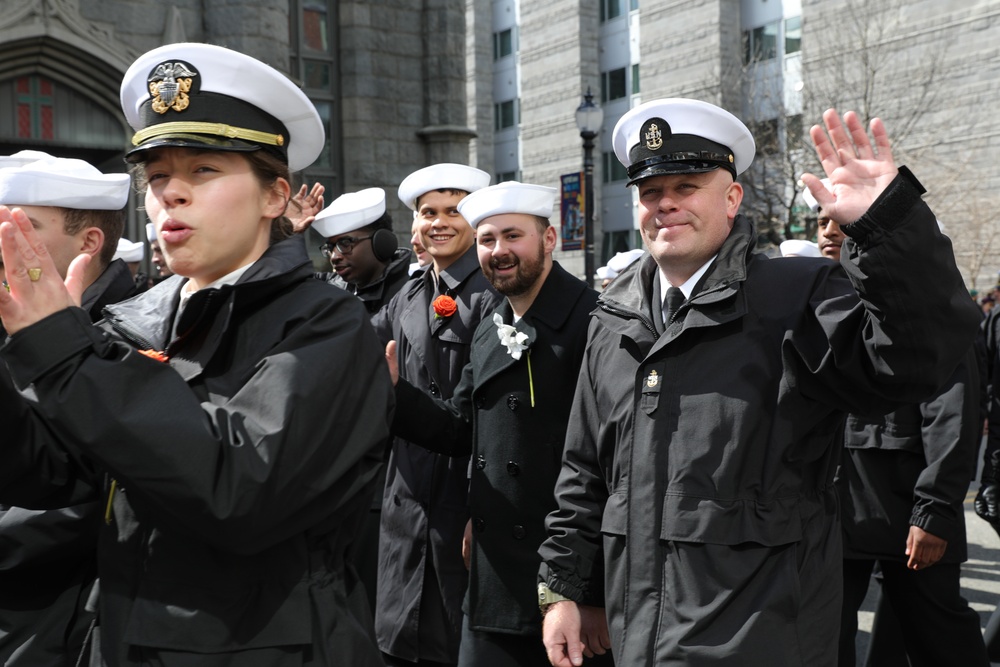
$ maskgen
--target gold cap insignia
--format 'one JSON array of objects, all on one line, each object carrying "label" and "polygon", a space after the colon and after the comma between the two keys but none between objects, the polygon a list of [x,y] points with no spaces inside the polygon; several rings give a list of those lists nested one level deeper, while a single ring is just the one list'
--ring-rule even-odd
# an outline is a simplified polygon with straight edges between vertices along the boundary
[{"label": "gold cap insignia", "polygon": [[657,150],[663,146],[663,142],[662,133],[656,123],[650,123],[647,128],[644,136],[646,148],[653,151]]},{"label": "gold cap insignia", "polygon": [[159,64],[148,79],[149,88],[152,98],[151,108],[157,113],[164,114],[170,109],[180,112],[186,109],[190,103],[189,93],[192,87],[193,79],[198,74],[180,62],[167,62]]},{"label": "gold cap insignia", "polygon": [[646,380],[646,387],[652,388],[656,387],[659,383],[659,378],[658,374],[656,370],[651,370],[649,375]]}]

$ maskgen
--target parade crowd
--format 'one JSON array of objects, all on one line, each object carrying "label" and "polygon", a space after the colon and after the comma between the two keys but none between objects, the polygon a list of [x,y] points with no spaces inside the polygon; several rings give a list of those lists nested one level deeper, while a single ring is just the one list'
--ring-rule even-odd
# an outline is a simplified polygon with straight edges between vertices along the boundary
[{"label": "parade crowd", "polygon": [[[679,98],[651,100],[628,111],[613,129],[613,149],[637,195],[641,249],[611,259],[599,292],[554,261],[556,189],[539,184],[501,182],[473,166],[442,162],[412,172],[392,194],[376,186],[326,201],[323,186],[293,183],[324,145],[324,126],[312,102],[284,75],[245,54],[206,44],[170,44],[140,55],[121,82],[121,108],[133,131],[126,174],[105,174],[84,161],[28,150],[0,158],[0,323],[0,661],[8,667],[293,667],[854,666],[859,607],[873,581],[880,601],[866,665],[986,667],[1000,656],[1000,614],[983,630],[960,589],[961,565],[967,558],[963,502],[982,462],[975,511],[1000,533],[1000,401],[990,391],[1000,367],[1000,313],[971,298],[918,176],[895,164],[885,124],[829,109],[810,133],[823,174],[800,175],[818,224],[817,243],[788,242],[777,259],[756,252],[755,222],[741,215],[742,175],[754,162],[755,140],[741,120],[711,103]],[[131,189],[143,197],[147,241],[122,239]],[[393,195],[413,213],[410,246],[400,248],[386,202]],[[308,228],[319,234],[328,269],[317,273],[307,250]],[[149,248],[153,276],[138,268]]]}]

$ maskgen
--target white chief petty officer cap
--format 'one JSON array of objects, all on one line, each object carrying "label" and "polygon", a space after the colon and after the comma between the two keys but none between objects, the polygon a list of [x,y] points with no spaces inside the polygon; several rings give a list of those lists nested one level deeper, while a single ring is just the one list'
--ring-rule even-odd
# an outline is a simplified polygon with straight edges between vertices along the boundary
[{"label": "white chief petty officer cap", "polygon": [[616,157],[627,169],[630,185],[644,178],[663,175],[706,172],[721,168],[727,169],[735,178],[749,167],[755,155],[755,143],[750,131],[738,118],[718,106],[697,100],[681,98],[668,98],[647,102],[632,109],[622,116],[614,128],[612,141]]},{"label": "white chief petty officer cap", "polygon": [[490,216],[515,213],[531,215],[549,219],[553,214],[557,190],[551,187],[521,183],[514,181],[507,181],[502,183],[480,189],[461,200],[458,205],[458,211],[470,224],[475,229],[481,221]]},{"label": "white chief petty officer cap", "polygon": [[50,206],[84,210],[119,210],[125,207],[128,200],[130,185],[129,174],[104,174],[96,168],[83,160],[57,157],[38,151],[22,151],[11,156],[0,156],[0,205],[11,206]]},{"label": "white chief petty officer cap", "polygon": [[386,210],[386,204],[385,193],[383,189],[375,187],[341,195],[316,215],[312,226],[323,238],[330,238],[359,229],[376,221],[384,215]]},{"label": "white chief petty officer cap", "polygon": [[283,74],[250,56],[218,46],[198,43],[179,43],[159,47],[139,57],[125,74],[120,93],[122,108],[128,122],[136,132],[132,139],[133,148],[126,154],[129,161],[140,161],[142,151],[165,146],[243,152],[264,150],[286,163],[292,172],[302,170],[314,162],[324,147],[325,133],[318,112],[305,94]]},{"label": "white chief petty officer cap", "polygon": [[429,192],[444,189],[459,190],[472,193],[488,186],[490,181],[490,175],[486,172],[470,166],[452,163],[440,163],[413,172],[403,180],[398,189],[398,194],[400,201],[412,210],[416,211],[416,202],[419,197]]},{"label": "white chief petty officer cap", "polygon": [[133,242],[123,237],[119,239],[113,259],[121,259],[127,263],[142,261],[145,255],[145,245],[141,242]]}]

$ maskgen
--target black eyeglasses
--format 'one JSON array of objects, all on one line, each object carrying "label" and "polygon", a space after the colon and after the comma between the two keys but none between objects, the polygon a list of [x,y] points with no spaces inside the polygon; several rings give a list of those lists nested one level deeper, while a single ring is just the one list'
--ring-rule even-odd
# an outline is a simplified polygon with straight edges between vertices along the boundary
[{"label": "black eyeglasses", "polygon": [[325,258],[329,258],[335,248],[340,254],[345,255],[351,254],[356,244],[365,240],[370,240],[372,236],[358,238],[354,237],[342,237],[332,244],[328,242],[318,247]]}]

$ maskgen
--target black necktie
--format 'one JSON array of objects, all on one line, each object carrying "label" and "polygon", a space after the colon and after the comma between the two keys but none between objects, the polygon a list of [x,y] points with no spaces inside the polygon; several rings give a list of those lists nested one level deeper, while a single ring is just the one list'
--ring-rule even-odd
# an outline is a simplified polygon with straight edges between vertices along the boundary
[{"label": "black necktie", "polygon": [[676,287],[670,287],[667,291],[663,306],[664,325],[669,325],[673,319],[680,307],[685,302],[685,297],[682,291]]}]

